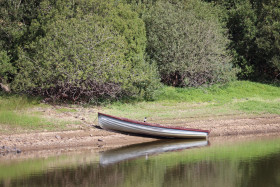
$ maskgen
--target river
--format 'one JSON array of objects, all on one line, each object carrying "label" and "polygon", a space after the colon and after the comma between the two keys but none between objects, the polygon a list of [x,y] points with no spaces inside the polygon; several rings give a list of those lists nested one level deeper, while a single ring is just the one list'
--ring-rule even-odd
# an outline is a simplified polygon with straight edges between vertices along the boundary
[{"label": "river", "polygon": [[269,186],[280,186],[280,137],[269,137],[264,137],[239,139],[238,137],[227,140],[190,140],[184,141],[164,140],[128,146],[101,152],[88,152],[65,154],[61,154],[54,156],[46,156],[42,155],[32,158],[21,159],[20,156],[16,159],[12,156],[9,160],[7,155],[0,155],[0,186],[87,186],[110,187],[117,187],[130,186],[135,187],[164,186],[168,187],[187,186],[212,186],[219,187],[244,186],[248,187]]}]

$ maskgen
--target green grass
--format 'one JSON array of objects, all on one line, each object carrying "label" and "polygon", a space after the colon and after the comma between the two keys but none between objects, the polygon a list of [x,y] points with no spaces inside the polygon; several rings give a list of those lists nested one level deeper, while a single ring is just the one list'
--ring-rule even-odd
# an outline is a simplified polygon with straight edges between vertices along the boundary
[{"label": "green grass", "polygon": [[259,101],[254,100],[250,101],[242,102],[234,104],[234,107],[241,111],[243,111],[249,113],[254,113],[258,114],[263,113],[277,114],[280,115],[280,101],[277,101],[277,100],[273,102],[274,101],[265,100],[267,101]]},{"label": "green grass", "polygon": [[39,105],[40,103],[40,102],[39,98],[33,98],[25,96],[15,95],[5,95],[0,93],[0,111],[4,111],[4,110],[8,111],[15,110],[21,110],[35,106]]},{"label": "green grass", "polygon": [[42,129],[53,130],[58,128],[65,128],[66,125],[64,123],[53,120],[54,121],[48,120],[47,120],[39,116],[27,114],[22,114],[17,112],[11,111],[0,111],[0,124],[4,124],[6,127],[14,129],[15,128],[27,129],[34,130],[38,130]]},{"label": "green grass", "polygon": [[150,102],[126,103],[115,103],[110,105],[105,108],[105,112],[107,112],[115,115],[124,116],[135,119],[142,120],[145,116],[155,121],[169,119],[176,119],[185,118],[214,116],[221,115],[250,114],[280,114],[280,88],[276,86],[246,81],[236,81],[222,86],[216,85],[206,88],[184,88],[164,87],[159,92],[155,100]]},{"label": "green grass", "polygon": [[[103,112],[114,115],[126,117],[143,121],[144,117],[148,117],[148,121],[166,124],[174,124],[195,119],[227,115],[253,115],[280,114],[280,87],[271,85],[245,81],[235,81],[223,86],[215,85],[211,87],[197,88],[185,88],[163,87],[158,93],[154,101],[124,102],[115,102],[112,104],[100,107]],[[46,113],[41,110],[30,110],[35,107],[46,108],[58,113],[70,113],[74,115],[80,111],[73,107],[64,107],[54,110],[52,106],[45,104],[41,104],[39,98],[32,98],[24,96],[10,95],[0,95],[0,125],[5,125],[9,127],[20,127],[26,129],[51,129],[55,127],[58,129],[66,127],[67,122],[60,119],[47,119]],[[97,106],[87,106],[95,108]]]},{"label": "green grass", "polygon": [[73,108],[60,108],[56,109],[56,111],[61,113],[68,112],[76,112],[77,110]]},{"label": "green grass", "polygon": [[37,98],[33,98],[25,96],[13,95],[0,95],[0,124],[5,131],[10,132],[16,132],[16,129],[40,130],[45,129],[49,130],[53,130],[58,128],[61,129],[65,128],[65,123],[52,119],[50,120],[43,117],[42,113],[36,112],[31,113],[27,111],[35,107],[49,107],[44,104],[40,104],[39,99]]},{"label": "green grass", "polygon": [[156,99],[156,101],[162,101],[197,102],[220,102],[222,103],[231,101],[235,99],[260,98],[269,99],[280,99],[280,87],[274,86],[246,81],[235,81],[223,86],[215,85],[211,87],[207,88],[184,88],[164,87]]}]

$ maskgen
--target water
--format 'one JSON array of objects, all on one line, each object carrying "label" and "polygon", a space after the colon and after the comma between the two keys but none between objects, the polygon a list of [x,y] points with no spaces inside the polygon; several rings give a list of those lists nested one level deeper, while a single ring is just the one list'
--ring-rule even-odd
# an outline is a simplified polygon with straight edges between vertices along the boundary
[{"label": "water", "polygon": [[6,159],[0,156],[0,186],[96,186],[100,187],[131,186],[135,187],[160,186],[172,187],[183,186],[213,186],[218,187],[243,186],[254,187],[263,186],[267,187],[276,186],[280,187],[280,137],[272,138],[261,138],[250,140],[233,140],[224,142],[212,140],[210,142],[202,140],[196,141],[160,141],[129,146],[111,150],[100,153],[74,153],[67,155],[63,155],[40,158],[26,159]]}]

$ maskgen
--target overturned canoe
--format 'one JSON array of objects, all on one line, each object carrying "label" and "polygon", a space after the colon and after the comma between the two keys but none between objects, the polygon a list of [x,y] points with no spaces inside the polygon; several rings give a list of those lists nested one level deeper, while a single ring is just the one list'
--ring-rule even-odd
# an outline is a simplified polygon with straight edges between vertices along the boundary
[{"label": "overturned canoe", "polygon": [[207,130],[194,129],[179,127],[173,127],[165,126],[143,122],[136,121],[124,118],[117,117],[101,113],[98,113],[98,122],[100,127],[107,130],[123,132],[141,135],[158,137],[167,138],[207,138],[209,131]]}]

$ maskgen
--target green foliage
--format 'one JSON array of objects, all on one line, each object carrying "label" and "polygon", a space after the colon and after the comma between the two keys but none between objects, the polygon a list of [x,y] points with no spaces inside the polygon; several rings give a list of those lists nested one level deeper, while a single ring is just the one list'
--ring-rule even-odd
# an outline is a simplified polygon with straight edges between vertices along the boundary
[{"label": "green foliage", "polygon": [[232,40],[230,47],[233,53],[235,65],[241,68],[241,72],[239,74],[239,78],[245,79],[264,80],[272,80],[279,79],[280,71],[279,66],[280,60],[279,53],[279,34],[280,28],[279,23],[280,15],[279,11],[280,7],[279,1],[271,0],[262,1],[254,0],[211,0],[223,6],[227,16],[227,26],[231,35],[230,39]]},{"label": "green foliage", "polygon": [[121,87],[122,81],[127,81],[126,77],[128,76],[129,72],[122,69],[125,65],[123,58],[124,54],[124,40],[116,33],[112,33],[109,28],[103,27],[95,20],[96,15],[82,18],[61,19],[47,25],[48,31],[45,37],[41,38],[28,46],[29,51],[35,51],[30,54],[22,50],[19,58],[18,65],[20,68],[19,73],[15,79],[16,88],[24,92],[34,91],[40,94],[45,94],[45,92],[54,92],[48,94],[51,96],[65,96],[75,100],[82,96],[87,97],[102,95],[106,89],[110,89],[111,96],[115,96],[122,91]]},{"label": "green foliage", "polygon": [[0,71],[0,83],[2,82],[6,82],[8,79],[9,75],[15,73],[15,69],[12,65],[10,61],[10,60],[9,56],[8,56],[6,51],[0,51],[0,68],[1,66]]},{"label": "green foliage", "polygon": [[11,63],[13,64],[17,58],[17,48],[30,40],[28,37],[28,28],[32,20],[36,18],[38,9],[38,6],[41,1],[39,0],[13,0],[15,1],[7,0],[1,0],[0,3],[0,48],[3,48],[7,52],[11,59]]},{"label": "green foliage", "polygon": [[239,74],[239,78],[247,78],[251,76],[254,70],[253,66],[255,62],[256,57],[254,53],[255,53],[255,46],[254,42],[256,35],[257,31],[256,26],[256,22],[257,18],[255,13],[249,0],[244,1],[238,1],[231,5],[227,5],[229,9],[228,12],[228,26],[232,40],[231,45],[232,50],[237,53],[234,57],[235,57],[235,64],[243,70]]},{"label": "green foliage", "polygon": [[279,78],[280,70],[280,21],[279,23],[280,17],[280,1],[274,0],[269,0],[262,4],[262,9],[260,10],[259,21],[257,25],[258,29],[258,37],[256,43],[259,49],[259,62],[258,66],[266,71],[270,73],[270,77],[274,77]]},{"label": "green foliage", "polygon": [[[126,96],[131,97],[142,97],[151,98],[154,90],[159,84],[157,77],[156,69],[153,65],[149,65],[144,59],[145,41],[145,29],[143,21],[138,18],[136,13],[132,12],[129,7],[122,4],[115,6],[112,5],[111,1],[96,3],[96,1],[91,1],[78,4],[74,10],[57,3],[50,10],[41,13],[42,19],[34,20],[31,24],[30,30],[36,32],[39,28],[45,32],[44,37],[39,37],[33,42],[25,46],[20,50],[18,64],[19,72],[14,81],[13,88],[19,92],[42,95],[58,99],[69,99],[74,101],[83,100],[112,99]],[[43,10],[47,7],[52,6],[49,2],[45,2],[40,5]],[[85,13],[81,10],[87,8]]]},{"label": "green foliage", "polygon": [[158,65],[162,81],[168,85],[179,86],[198,86],[206,84],[209,85],[216,83],[224,83],[235,78],[235,71],[230,63],[231,59],[226,48],[228,44],[228,40],[225,36],[225,31],[219,21],[217,16],[212,12],[207,10],[213,7],[199,1],[185,1],[184,4],[158,1],[145,14],[143,18],[146,24],[148,42],[147,47],[147,51],[150,56]]}]

